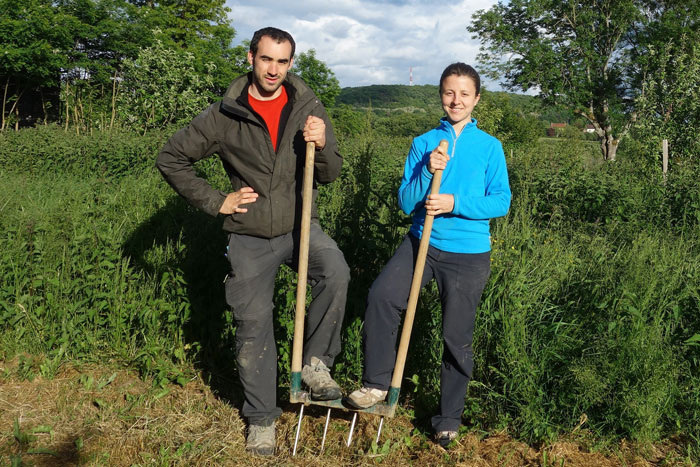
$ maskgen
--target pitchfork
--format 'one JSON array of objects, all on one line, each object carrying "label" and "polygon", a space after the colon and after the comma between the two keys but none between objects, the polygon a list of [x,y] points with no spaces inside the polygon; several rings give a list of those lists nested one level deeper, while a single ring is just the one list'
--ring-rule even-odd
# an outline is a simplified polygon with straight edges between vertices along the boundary
[{"label": "pitchfork", "polygon": [[[301,376],[307,276],[314,164],[315,146],[313,142],[307,143],[302,196],[302,208],[295,321],[292,356],[290,402],[301,404],[292,456],[296,454],[305,405],[315,405],[328,407],[321,447],[323,451],[332,408],[355,411],[353,417],[346,445],[350,446],[358,414],[360,412],[381,416],[375,443],[379,443],[384,417],[391,418],[395,415],[412,328],[421,286],[421,281],[428,249],[434,216],[426,214],[422,235],[420,240],[403,328],[392,378],[386,400],[366,409],[353,409],[343,404],[342,399],[327,401],[312,400],[307,392],[301,389]],[[442,170],[435,170],[431,184],[431,194],[438,194],[442,176]],[[440,141],[440,148],[446,152],[449,144],[445,139]]]}]

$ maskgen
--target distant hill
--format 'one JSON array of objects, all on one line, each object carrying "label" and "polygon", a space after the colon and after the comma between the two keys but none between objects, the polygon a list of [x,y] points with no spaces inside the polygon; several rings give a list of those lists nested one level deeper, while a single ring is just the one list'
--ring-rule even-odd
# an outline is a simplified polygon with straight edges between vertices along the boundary
[{"label": "distant hill", "polygon": [[[329,109],[335,126],[347,134],[359,134],[370,119],[372,127],[381,133],[397,136],[415,136],[431,129],[444,114],[440,101],[438,85],[417,85],[413,86],[397,85],[376,85],[342,88],[333,108]],[[475,111],[475,116],[480,119],[482,128],[514,141],[518,138],[527,138],[531,132],[538,132],[544,135],[545,128],[549,128],[551,123],[565,123],[575,133],[577,128],[582,130],[587,122],[571,110],[560,106],[543,104],[537,96],[501,91],[490,91],[482,89],[481,103]],[[491,113],[489,109],[498,109],[497,113]]]},{"label": "distant hill", "polygon": [[439,108],[438,91],[438,86],[430,85],[409,86],[405,85],[372,85],[357,87],[347,87],[342,89],[340,94],[336,99],[336,104],[346,104],[354,107],[363,108],[371,107],[377,109],[416,109],[425,110],[431,108]]},{"label": "distant hill", "polygon": [[[402,135],[415,135],[432,128],[436,120],[443,115],[439,97],[439,89],[437,85],[396,85],[375,85],[343,88],[336,100],[336,105],[347,105],[357,111],[364,112],[370,108],[377,119],[377,125],[386,127],[391,134]],[[536,96],[500,91],[482,90],[482,109],[485,104],[499,109],[506,114],[520,118],[535,119],[548,128],[551,122],[564,123],[582,128],[587,124],[581,116],[576,115],[569,109],[557,106],[545,106]]]},{"label": "distant hill", "polygon": [[[412,112],[419,111],[440,110],[438,85],[369,85],[371,86],[349,87],[343,88],[340,94],[336,99],[336,104],[344,104],[359,108],[366,108],[371,107],[376,110],[394,109]],[[498,92],[483,91],[482,99],[494,100],[498,102],[504,102],[526,114],[539,110],[539,101],[534,96],[496,91]]]}]

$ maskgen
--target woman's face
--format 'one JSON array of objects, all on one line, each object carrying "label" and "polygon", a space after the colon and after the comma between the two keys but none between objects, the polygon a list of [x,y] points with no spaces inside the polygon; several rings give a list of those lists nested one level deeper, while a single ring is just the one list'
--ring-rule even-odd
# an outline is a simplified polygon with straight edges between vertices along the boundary
[{"label": "woman's face", "polygon": [[442,107],[451,123],[454,125],[462,123],[467,125],[471,120],[471,115],[473,110],[480,98],[473,79],[468,76],[449,75],[442,83],[441,95]]}]

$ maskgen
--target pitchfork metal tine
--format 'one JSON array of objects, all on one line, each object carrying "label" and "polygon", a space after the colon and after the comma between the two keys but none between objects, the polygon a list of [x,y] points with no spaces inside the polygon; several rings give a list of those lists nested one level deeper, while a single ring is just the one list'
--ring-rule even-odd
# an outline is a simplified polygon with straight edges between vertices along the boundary
[{"label": "pitchfork metal tine", "polygon": [[384,416],[383,415],[380,419],[380,421],[379,425],[376,439],[375,444],[379,445],[380,436],[383,424],[384,418]]},{"label": "pitchfork metal tine", "polygon": [[303,415],[304,406],[302,403],[301,405],[298,424],[296,432],[295,440],[293,450],[293,456],[297,455],[296,454],[297,449],[297,445],[300,433],[300,429],[302,421]]},{"label": "pitchfork metal tine", "polygon": [[329,408],[327,413],[325,425],[323,435],[321,449],[321,451],[323,451],[329,423],[331,412],[331,408]]},{"label": "pitchfork metal tine", "polygon": [[359,412],[354,412],[353,420],[352,421],[348,438],[347,443],[346,442],[347,447],[350,447],[351,442],[358,413]]}]

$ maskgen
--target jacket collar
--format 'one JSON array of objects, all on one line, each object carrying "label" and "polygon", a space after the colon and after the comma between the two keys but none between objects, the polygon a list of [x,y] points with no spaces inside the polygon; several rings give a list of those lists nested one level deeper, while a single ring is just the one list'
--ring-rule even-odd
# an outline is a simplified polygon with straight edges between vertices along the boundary
[{"label": "jacket collar", "polygon": [[[446,116],[440,119],[439,129],[449,134],[455,139],[457,138],[453,125],[449,121]],[[473,131],[477,129],[477,120],[472,117],[470,122],[465,125],[460,134]]]},{"label": "jacket collar", "polygon": [[[254,118],[252,109],[249,104],[248,99],[248,88],[252,84],[253,74],[250,72],[235,79],[229,86],[223,97],[221,104],[221,109],[226,112],[242,117],[249,118]],[[298,100],[301,100],[313,95],[302,79],[293,74],[289,73],[282,84],[287,92],[289,102],[293,103]]]},{"label": "jacket collar", "polygon": [[[440,119],[440,123],[439,127],[444,130],[449,131],[449,129],[453,128],[452,124],[451,124],[447,118],[448,117],[443,117]],[[471,130],[477,127],[477,121],[476,119],[472,117],[470,122],[466,124],[463,130],[463,131],[467,130]]]}]

